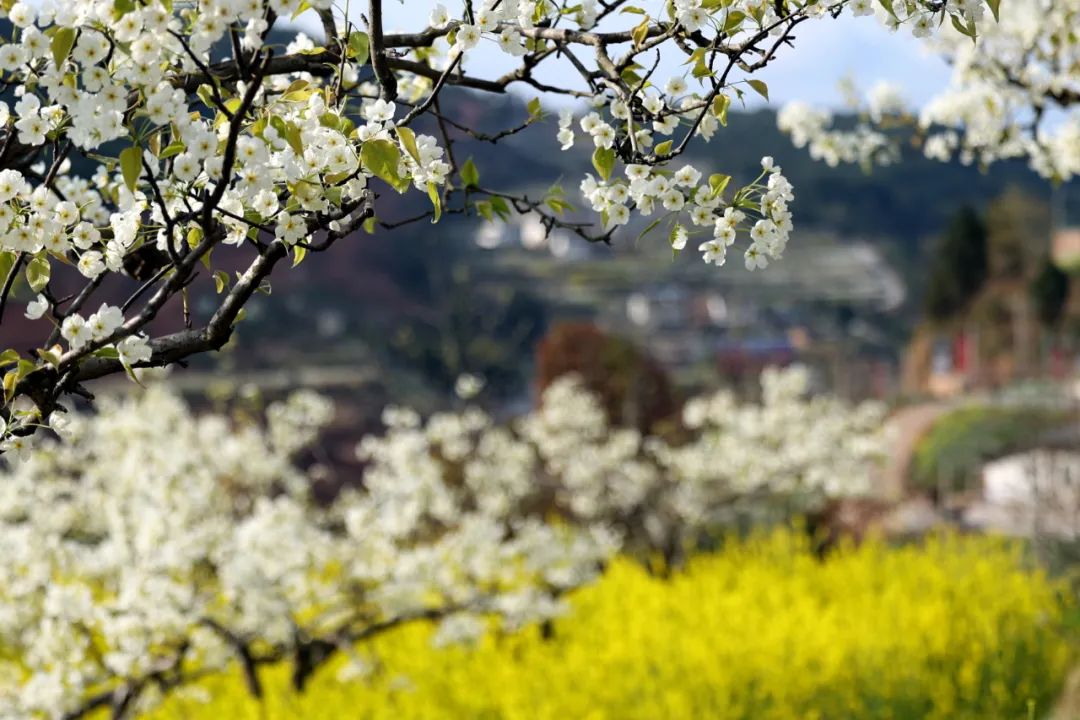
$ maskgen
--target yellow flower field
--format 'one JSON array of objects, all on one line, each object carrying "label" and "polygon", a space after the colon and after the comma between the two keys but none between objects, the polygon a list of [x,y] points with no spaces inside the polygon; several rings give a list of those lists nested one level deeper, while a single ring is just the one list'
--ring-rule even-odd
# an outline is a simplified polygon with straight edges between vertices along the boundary
[{"label": "yellow flower field", "polygon": [[767,720],[861,718],[1019,718],[1047,716],[1072,658],[1065,625],[1064,590],[1039,572],[1023,568],[1018,549],[998,539],[946,537],[899,549],[876,543],[838,550],[821,563],[800,533],[779,532],[747,541],[730,542],[720,553],[695,557],[686,569],[667,580],[652,576],[629,559],[616,562],[599,583],[574,595],[570,614],[555,624],[553,638],[543,639],[537,628],[511,637],[490,635],[474,648],[433,649],[430,626],[414,625],[387,634],[358,651],[366,676],[345,680],[348,658],[338,657],[319,673],[303,696],[288,691],[288,667],[265,670],[267,696],[262,705],[247,697],[239,676],[213,677],[153,712],[154,719],[229,718],[260,720],[363,718],[400,720],[438,718],[627,720],[634,718],[710,718]]}]

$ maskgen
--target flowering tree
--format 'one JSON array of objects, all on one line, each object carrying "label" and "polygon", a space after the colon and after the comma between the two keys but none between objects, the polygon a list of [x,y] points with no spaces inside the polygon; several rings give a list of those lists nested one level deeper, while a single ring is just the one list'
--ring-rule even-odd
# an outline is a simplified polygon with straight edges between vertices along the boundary
[{"label": "flowering tree", "polygon": [[[634,215],[650,217],[677,252],[695,235],[705,262],[723,264],[731,246],[742,238],[746,267],[756,269],[781,256],[792,228],[793,188],[768,157],[753,182],[736,188],[721,168],[697,168],[679,160],[696,140],[708,141],[726,122],[729,106],[748,92],[769,95],[757,73],[795,43],[795,29],[847,13],[867,14],[870,0],[675,0],[638,6],[626,0],[485,0],[437,10],[408,33],[384,33],[382,0],[370,0],[360,15],[324,0],[223,1],[79,0],[37,3],[0,2],[15,30],[0,48],[0,78],[15,105],[0,104],[0,318],[14,288],[24,280],[34,298],[25,315],[42,323],[42,342],[32,349],[4,349],[4,449],[25,449],[35,428],[52,423],[59,401],[96,377],[144,366],[164,366],[225,344],[248,301],[286,257],[294,264],[360,228],[390,228],[455,212],[502,218],[514,212],[535,214],[546,229],[565,227],[590,241],[605,241]],[[587,174],[580,188],[600,222],[565,217],[571,203],[559,192],[535,198],[484,185],[473,163],[461,160],[460,143],[494,142],[523,130],[545,115],[537,99],[520,125],[485,135],[453,119],[440,104],[440,95],[450,85],[490,94],[516,88],[591,100],[595,109],[579,119],[562,111],[557,136],[565,149],[580,141],[590,147],[595,174]],[[880,0],[884,21],[922,36],[941,26],[973,36],[985,26],[983,0]],[[984,76],[983,64],[1064,60],[1076,43],[1064,34],[1075,18],[1054,6],[1025,37],[1062,40],[1032,53],[948,50]],[[324,36],[318,44],[300,35],[283,51],[264,45],[274,23],[307,12],[320,18]],[[1008,105],[1076,95],[1060,78],[1022,67],[1016,82],[1045,90],[1009,94]],[[468,61],[480,40],[495,42],[515,65],[500,78],[483,78]],[[427,207],[403,219],[381,217],[380,198],[390,192],[413,195]],[[973,104],[949,117],[968,126],[968,144],[992,140]],[[184,329],[150,337],[153,320],[165,311],[183,319]],[[198,292],[215,301],[206,319],[192,319],[187,295]],[[564,84],[538,80],[536,71],[561,65]],[[683,63],[676,77],[658,77],[662,57]],[[72,157],[97,163],[92,177],[73,173]],[[80,277],[81,288],[66,294],[58,290],[60,277]],[[105,285],[128,298],[117,305],[100,303]],[[234,278],[221,269],[225,256],[247,267]],[[992,42],[1011,43],[1004,21]],[[437,136],[416,131],[423,121]],[[998,0],[985,0],[995,15]]]},{"label": "flowering tree", "polygon": [[[858,162],[864,165],[886,164],[899,159],[898,134],[887,132],[899,126],[914,126],[928,158],[946,160],[957,157],[964,163],[985,165],[1002,159],[1027,158],[1035,172],[1060,183],[1080,174],[1080,78],[1077,61],[1078,44],[1075,29],[1080,19],[1080,6],[1072,0],[1012,0],[986,3],[998,22],[975,24],[983,14],[979,1],[960,3],[969,21],[953,16],[949,29],[931,36],[934,26],[917,20],[913,30],[949,63],[953,71],[948,87],[913,116],[899,88],[884,81],[873,86],[864,100],[853,88],[848,88],[849,104],[861,114],[854,128],[836,129],[832,114],[800,102],[789,103],[778,115],[778,124],[799,146],[807,145],[812,155],[833,165],[843,162]],[[902,21],[890,3],[855,0],[848,5],[854,15],[873,15],[894,28]]]},{"label": "flowering tree", "polygon": [[[259,665],[291,660],[294,686],[302,689],[310,673],[327,657],[381,631],[421,618],[442,620],[441,640],[449,641],[483,631],[485,617],[498,616],[508,628],[549,617],[560,609],[559,594],[592,577],[616,546],[615,537],[599,525],[566,527],[545,523],[520,506],[498,467],[485,470],[481,456],[463,483],[451,484],[432,448],[450,454],[454,437],[434,438],[435,426],[422,431],[409,411],[389,411],[392,439],[366,441],[362,452],[373,461],[362,490],[346,490],[329,509],[310,501],[310,479],[289,460],[328,416],[327,402],[303,393],[269,409],[266,428],[233,425],[221,416],[193,417],[175,397],[156,387],[134,400],[103,403],[99,415],[73,418],[62,430],[67,442],[47,444],[1,479],[0,544],[6,563],[0,573],[0,718],[78,718],[104,707],[120,718],[147,706],[163,693],[234,661],[240,665],[252,694],[260,695]],[[478,429],[487,419],[473,412],[442,424],[457,434]]]},{"label": "flowering tree", "polygon": [[823,497],[861,492],[880,451],[880,407],[852,407],[830,398],[805,399],[806,373],[791,370],[764,374],[762,404],[740,404],[724,393],[694,400],[686,408],[687,439],[678,445],[608,425],[601,404],[570,376],[551,385],[539,409],[507,428],[475,409],[421,419],[409,409],[387,408],[385,436],[364,438],[357,451],[367,463],[361,490],[347,489],[327,508],[310,502],[309,479],[290,459],[329,417],[327,403],[304,392],[269,408],[265,426],[237,425],[220,416],[196,417],[160,387],[126,401],[103,402],[98,415],[65,417],[64,442],[48,442],[0,478],[0,718],[78,718],[102,707],[123,718],[194,679],[237,662],[253,694],[262,692],[257,669],[262,664],[289,660],[298,689],[326,658],[386,629],[420,618],[440,621],[439,642],[469,639],[496,622],[509,629],[559,613],[562,593],[589,580],[617,549],[673,552],[703,531],[718,525],[736,500],[780,494],[804,509]]}]

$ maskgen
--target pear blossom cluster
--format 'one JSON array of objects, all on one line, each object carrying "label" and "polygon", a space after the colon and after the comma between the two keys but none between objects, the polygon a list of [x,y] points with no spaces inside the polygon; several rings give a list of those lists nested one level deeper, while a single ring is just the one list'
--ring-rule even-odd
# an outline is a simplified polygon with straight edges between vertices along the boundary
[{"label": "pear blossom cluster", "polygon": [[[769,97],[759,72],[797,43],[794,31],[844,14],[865,15],[938,44],[957,67],[957,88],[922,117],[925,127],[946,128],[926,141],[927,152],[978,159],[1026,153],[1051,176],[1068,178],[1075,154],[1076,122],[1032,129],[1050,98],[1063,105],[1077,94],[1069,60],[1076,3],[1024,0],[999,14],[998,0],[805,0],[793,2],[682,0],[660,3],[529,0],[486,0],[440,4],[401,33],[383,26],[380,0],[359,16],[325,0],[206,0],[194,5],[116,0],[17,0],[0,8],[14,29],[0,44],[0,80],[13,96],[0,104],[0,265],[4,270],[0,309],[14,296],[43,324],[41,348],[3,349],[6,420],[15,397],[35,396],[43,418],[84,379],[131,369],[117,354],[128,337],[135,365],[162,365],[223,345],[255,288],[264,287],[282,257],[294,265],[362,228],[372,233],[448,213],[494,217],[492,207],[536,215],[547,232],[562,226],[590,240],[605,240],[625,226],[662,227],[676,253],[694,238],[705,262],[722,264],[735,236],[749,238],[742,251],[746,266],[756,270],[781,257],[792,230],[791,186],[773,169],[747,185],[690,161],[694,146],[722,132],[729,111],[751,93]],[[515,88],[586,100],[589,108],[559,113],[557,135],[561,148],[586,147],[597,174],[581,183],[588,202],[599,217],[591,224],[564,217],[569,203],[537,201],[482,183],[462,144],[515,135],[546,116],[541,98],[529,104],[527,121],[497,133],[479,133],[438,99],[452,85],[495,94]],[[827,162],[892,160],[886,137],[868,128],[831,132],[829,119],[805,108],[785,115],[789,130]],[[215,311],[184,332],[153,338],[145,328],[192,284],[203,265],[214,278]],[[94,294],[120,276],[130,287],[124,322],[107,337],[81,331],[78,319],[103,302]],[[283,47],[266,44],[279,18],[317,19],[322,34],[297,32]],[[503,52],[515,68],[496,79],[472,71],[481,44]],[[400,220],[380,197],[401,192],[426,209]],[[895,98],[880,92],[872,121],[895,114]],[[558,63],[570,79],[555,85],[534,75]],[[224,253],[246,268],[235,277],[217,266]],[[58,292],[60,276],[84,283],[85,293]],[[974,36],[984,41],[973,50],[956,39]],[[47,322],[69,330],[56,339]],[[89,160],[94,172],[75,171]]]},{"label": "pear blossom cluster", "polygon": [[777,518],[777,506],[787,513],[812,511],[828,498],[869,493],[885,449],[884,407],[872,401],[853,406],[828,395],[810,396],[810,375],[804,366],[765,370],[761,376],[761,399],[747,403],[726,390],[691,398],[683,407],[682,424],[687,436],[678,441],[607,426],[601,406],[573,375],[560,379],[547,389],[540,409],[518,422],[518,433],[533,444],[547,476],[559,477],[555,498],[563,514],[581,520],[602,519],[618,530],[625,550],[664,554],[675,560],[699,538],[727,527],[746,513],[758,520]]},{"label": "pear blossom cluster", "polygon": [[927,41],[931,49],[945,57],[953,70],[949,86],[919,112],[919,125],[927,133],[926,152],[930,157],[957,158],[966,163],[986,164],[1007,158],[1026,158],[1034,170],[1052,180],[1067,181],[1080,173],[1080,80],[1075,69],[1080,43],[1074,29],[1080,18],[1080,4],[1074,1],[1019,0],[1000,4],[1000,22],[984,25],[978,44],[967,41],[956,32],[942,33]]},{"label": "pear blossom cluster", "polygon": [[813,159],[821,161],[833,168],[841,164],[857,164],[865,169],[892,164],[900,159],[897,144],[871,122],[858,120],[854,127],[849,129],[838,129],[834,127],[834,114],[828,110],[813,107],[801,101],[794,101],[784,106],[777,115],[777,125],[780,130],[789,135],[795,147],[806,148]]},{"label": "pear blossom cluster", "polygon": [[[153,349],[141,328],[181,283],[166,288],[166,271],[191,273],[197,256],[210,266],[212,247],[250,244],[262,255],[263,230],[292,251],[318,229],[347,233],[350,211],[369,198],[367,179],[381,174],[403,192],[410,184],[424,191],[445,184],[450,168],[436,139],[394,127],[395,102],[324,91],[320,80],[307,71],[269,75],[249,67],[251,78],[226,89],[205,75],[210,47],[240,26],[248,63],[269,62],[270,55],[259,55],[270,15],[289,15],[301,9],[300,3],[216,2],[173,13],[165,4],[144,5],[89,1],[73,3],[14,4],[6,14],[16,28],[0,54],[0,72],[15,88],[15,106],[0,103],[5,153],[24,153],[39,160],[0,171],[0,252],[13,274],[22,269],[35,297],[27,303],[26,316],[56,324],[63,346],[39,350],[62,374],[82,361],[109,349],[124,368],[152,361]],[[129,322],[113,307],[90,315],[49,291],[52,276],[72,269],[96,287],[107,274],[123,275],[129,257],[148,244],[169,258],[169,265],[155,278],[161,285]],[[98,159],[106,142],[128,144],[114,161],[104,160],[90,178],[72,175],[72,153]],[[303,35],[286,50],[292,53],[315,52]],[[373,149],[367,162],[360,159],[364,146]],[[304,3],[326,11],[329,3]],[[21,362],[46,363],[32,355]]]},{"label": "pear blossom cluster", "polygon": [[[881,132],[895,126],[913,127],[928,158],[984,166],[999,160],[1025,159],[1038,174],[1055,181],[1068,181],[1080,172],[1080,82],[1074,67],[1080,43],[1072,29],[1080,17],[1080,4],[1068,1],[1021,0],[991,6],[997,20],[985,22],[985,8],[974,2],[962,6],[968,22],[946,23],[934,33],[918,32],[930,51],[942,56],[952,69],[948,86],[918,110],[911,108],[891,84],[882,82],[875,85],[865,102],[849,103],[849,109],[859,117],[853,129],[836,128],[833,113],[794,100],[778,114],[778,125],[798,147],[807,146],[812,156],[830,164],[859,163],[866,167],[891,163],[899,159],[898,136]],[[886,8],[869,3],[848,5],[854,14],[872,14],[891,28],[898,27]]]},{"label": "pear blossom cluster", "polygon": [[726,262],[728,249],[735,244],[739,232],[745,233],[750,238],[743,255],[747,270],[766,268],[770,260],[781,259],[793,228],[792,214],[788,204],[794,200],[794,189],[771,157],[762,158],[762,171],[754,181],[735,192],[730,199],[725,199],[725,190],[730,180],[729,176],[714,175],[704,182],[700,171],[688,164],[673,173],[656,171],[648,165],[632,164],[625,167],[625,177],[603,182],[589,173],[581,183],[580,190],[595,212],[599,212],[611,228],[629,223],[631,206],[643,217],[659,215],[653,226],[667,222],[671,247],[676,253],[683,250],[692,236],[706,236],[697,247],[706,263],[721,266]]},{"label": "pear blossom cluster", "polygon": [[[326,471],[297,461],[334,414],[330,402],[305,390],[268,407],[262,424],[223,414],[196,414],[163,386],[100,404],[96,415],[66,414],[62,442],[49,442],[0,473],[0,648],[0,718],[62,718],[100,697],[134,715],[201,674],[236,665],[249,670],[262,662],[291,661],[303,674],[302,659],[313,643],[354,658],[347,668],[364,666],[355,642],[384,627],[419,619],[439,622],[436,643],[464,642],[493,627],[510,630],[562,613],[564,593],[595,578],[605,561],[621,550],[677,559],[682,549],[768,498],[782,499],[787,510],[809,510],[826,497],[864,492],[882,451],[881,407],[807,395],[808,375],[802,368],[764,373],[761,402],[741,402],[727,392],[698,397],[684,406],[685,437],[677,442],[610,425],[600,404],[573,375],[558,380],[546,391],[538,408],[506,426],[473,407],[423,418],[408,408],[389,406],[384,412],[385,434],[365,437],[356,448],[365,465],[362,482],[348,485],[329,506],[313,501],[309,482]],[[471,377],[461,382],[466,396],[482,381]]]}]

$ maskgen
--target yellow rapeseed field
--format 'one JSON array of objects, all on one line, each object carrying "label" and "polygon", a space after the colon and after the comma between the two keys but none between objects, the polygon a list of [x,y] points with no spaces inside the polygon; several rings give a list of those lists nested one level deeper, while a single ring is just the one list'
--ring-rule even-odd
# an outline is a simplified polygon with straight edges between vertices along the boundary
[{"label": "yellow rapeseed field", "polygon": [[386,634],[358,651],[370,671],[364,677],[342,681],[343,656],[328,664],[302,696],[288,691],[288,667],[266,668],[267,696],[261,705],[247,697],[238,675],[209,678],[192,692],[213,698],[206,704],[191,696],[175,697],[151,715],[156,720],[227,718],[266,720],[473,718],[519,720],[702,718],[770,720],[864,718],[980,720],[1047,716],[1072,658],[1064,622],[1068,612],[1064,590],[1036,570],[1024,569],[1018,548],[993,538],[946,536],[901,549],[874,542],[840,549],[819,562],[803,534],[777,532],[745,541],[732,541],[716,554],[698,556],[669,580],[654,576],[629,559],[615,562],[600,582],[573,595],[571,613],[555,624],[553,637],[544,640],[537,628],[511,636],[491,634],[473,648],[433,649],[430,644],[431,626],[415,625]]}]

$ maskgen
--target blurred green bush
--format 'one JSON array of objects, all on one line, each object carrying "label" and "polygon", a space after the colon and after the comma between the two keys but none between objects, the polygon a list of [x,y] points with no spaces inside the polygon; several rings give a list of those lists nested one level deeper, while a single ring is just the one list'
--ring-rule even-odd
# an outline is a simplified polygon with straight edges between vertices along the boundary
[{"label": "blurred green bush", "polygon": [[987,462],[1000,457],[1032,448],[1051,431],[1065,426],[1075,417],[1064,409],[1035,406],[973,405],[952,410],[937,420],[916,445],[912,460],[909,479],[917,487],[931,492],[968,490],[976,487],[981,467]]}]

